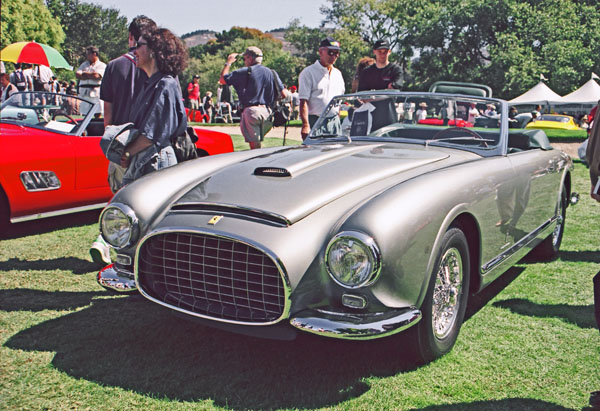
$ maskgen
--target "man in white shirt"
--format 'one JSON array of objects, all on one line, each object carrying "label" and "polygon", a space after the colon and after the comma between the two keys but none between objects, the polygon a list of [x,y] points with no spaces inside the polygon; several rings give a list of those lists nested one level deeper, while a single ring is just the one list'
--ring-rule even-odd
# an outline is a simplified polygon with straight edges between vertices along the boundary
[{"label": "man in white shirt", "polygon": [[[339,56],[340,50],[340,44],[332,38],[328,37],[320,42],[319,53],[319,59],[313,64],[307,67],[300,73],[299,80],[299,88],[300,108],[299,112],[302,123],[301,135],[304,140],[309,133],[311,128],[334,96],[344,94],[345,90],[345,85],[341,72],[336,68],[333,65]],[[341,132],[341,125],[338,117],[336,116],[331,123],[331,133],[336,133]]]},{"label": "man in white shirt", "polygon": [[52,92],[52,79],[54,75],[51,69],[47,66],[43,65],[39,65],[35,70],[35,75],[42,86],[43,90],[38,91],[45,91]]},{"label": "man in white shirt", "polygon": [[27,91],[34,91],[33,80],[33,69],[31,64],[24,63],[22,66],[22,71],[25,76],[27,84]]},{"label": "man in white shirt", "polygon": [[[91,102],[100,102],[100,87],[106,66],[107,65],[99,60],[99,51],[97,47],[89,46],[86,50],[86,56],[87,60],[79,67],[75,74],[80,81],[79,88],[79,96]],[[103,105],[101,102],[99,107],[101,115],[103,112]],[[83,114],[87,114],[86,107],[81,110]]]}]

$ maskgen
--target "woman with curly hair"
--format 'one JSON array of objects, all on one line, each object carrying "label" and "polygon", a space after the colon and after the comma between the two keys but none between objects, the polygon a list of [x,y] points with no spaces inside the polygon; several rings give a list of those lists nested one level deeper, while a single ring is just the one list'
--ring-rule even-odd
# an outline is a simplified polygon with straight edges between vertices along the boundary
[{"label": "woman with curly hair", "polygon": [[187,48],[180,39],[167,29],[161,28],[154,28],[143,32],[137,42],[135,53],[138,67],[149,76],[141,91],[135,98],[131,109],[130,120],[139,134],[125,149],[121,161],[121,166],[128,167],[122,182],[125,185],[142,176],[156,170],[175,165],[177,161],[171,142],[172,137],[184,134],[187,126],[187,120],[180,87],[176,77],[187,67],[188,53]]}]

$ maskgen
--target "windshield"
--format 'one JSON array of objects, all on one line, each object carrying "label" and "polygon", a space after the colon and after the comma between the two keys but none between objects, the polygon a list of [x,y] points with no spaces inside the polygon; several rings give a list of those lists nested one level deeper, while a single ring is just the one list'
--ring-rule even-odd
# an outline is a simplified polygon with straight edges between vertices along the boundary
[{"label": "windshield", "polygon": [[16,93],[9,98],[2,104],[0,112],[0,120],[3,122],[10,122],[25,126],[43,128],[66,133],[76,133],[79,126],[88,115],[92,116],[96,109],[95,105],[76,96],[41,92],[27,92],[25,93]]},{"label": "windshield", "polygon": [[447,145],[475,151],[496,151],[500,146],[503,129],[502,110],[507,108],[499,100],[462,96],[455,96],[436,93],[397,93],[383,91],[335,97],[326,110],[313,127],[309,136],[312,142],[327,139],[344,139],[352,141],[381,140],[423,144],[424,145]]}]

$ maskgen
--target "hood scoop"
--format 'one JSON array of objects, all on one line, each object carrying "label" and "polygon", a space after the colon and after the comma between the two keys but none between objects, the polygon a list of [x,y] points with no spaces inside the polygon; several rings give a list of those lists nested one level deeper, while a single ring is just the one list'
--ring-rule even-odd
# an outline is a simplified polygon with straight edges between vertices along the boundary
[{"label": "hood scoop", "polygon": [[291,177],[291,173],[287,169],[279,167],[259,167],[255,169],[253,174],[257,176],[272,177]]}]

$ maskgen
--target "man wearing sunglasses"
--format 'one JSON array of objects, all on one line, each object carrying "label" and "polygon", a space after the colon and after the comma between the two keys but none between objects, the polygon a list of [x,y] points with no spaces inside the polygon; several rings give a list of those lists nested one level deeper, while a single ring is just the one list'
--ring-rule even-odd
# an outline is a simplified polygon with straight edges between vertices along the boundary
[{"label": "man wearing sunglasses", "polygon": [[[299,91],[300,107],[299,111],[302,124],[301,134],[303,139],[309,134],[310,130],[333,97],[345,93],[345,84],[340,70],[333,66],[340,53],[340,44],[331,37],[328,37],[321,41],[318,51],[319,59],[315,63],[307,67],[300,73],[299,80]],[[335,134],[341,132],[341,128],[339,117],[335,115],[326,125],[328,134]]]},{"label": "man wearing sunglasses", "polygon": [[[141,15],[134,18],[128,28],[128,39],[129,51],[119,57],[110,61],[105,68],[100,87],[100,98],[103,102],[104,112],[104,126],[125,124],[130,120],[129,113],[135,97],[141,90],[148,77],[144,71],[136,67],[134,51],[138,45],[137,41],[140,37],[142,32],[157,25],[154,21],[146,16]],[[90,249],[90,255],[95,263],[103,266],[111,263],[110,251],[109,247],[104,241],[100,234]],[[125,169],[116,163],[109,162],[108,169],[108,180],[111,191],[116,192],[120,186]]]}]

